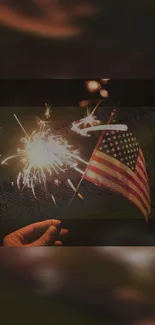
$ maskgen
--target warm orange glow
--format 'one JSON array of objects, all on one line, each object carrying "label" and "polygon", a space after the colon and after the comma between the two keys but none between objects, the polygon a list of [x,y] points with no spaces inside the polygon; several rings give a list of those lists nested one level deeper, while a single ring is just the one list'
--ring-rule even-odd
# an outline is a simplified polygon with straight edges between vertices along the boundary
[{"label": "warm orange glow", "polygon": [[93,92],[95,92],[101,88],[101,87],[100,83],[94,80],[90,80],[92,81],[89,81],[86,83],[88,91]]},{"label": "warm orange glow", "polygon": [[100,94],[103,98],[107,98],[108,96],[108,91],[104,89],[102,89],[100,90]]}]

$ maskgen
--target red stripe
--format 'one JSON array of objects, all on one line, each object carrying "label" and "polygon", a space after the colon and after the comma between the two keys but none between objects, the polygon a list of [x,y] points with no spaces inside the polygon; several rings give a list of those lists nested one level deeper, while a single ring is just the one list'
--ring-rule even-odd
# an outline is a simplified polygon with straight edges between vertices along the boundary
[{"label": "red stripe", "polygon": [[139,149],[139,155],[144,165],[145,167],[146,165],[145,159],[143,153],[141,149]]},{"label": "red stripe", "polygon": [[[138,187],[141,192],[142,192],[148,203],[150,203],[149,192],[148,193],[148,197],[147,195],[142,187],[138,183],[135,179],[133,175],[133,177],[120,167],[117,166],[113,163],[99,157],[94,154],[94,156],[93,160],[94,160],[110,168],[118,172],[124,176],[129,180],[136,186]],[[139,174],[139,179],[141,179],[140,175]],[[129,167],[124,166],[127,168]]]},{"label": "red stripe", "polygon": [[138,160],[144,173],[145,173],[146,178],[147,180],[148,176],[146,170],[146,163],[142,152],[140,148],[139,153]]},{"label": "red stripe", "polygon": [[105,172],[93,166],[89,166],[89,170],[90,170],[98,175],[102,176],[103,177],[104,177],[111,182],[114,182],[117,186],[117,184],[127,191],[131,193],[133,195],[139,200],[146,211],[148,211],[149,208],[146,205],[143,200],[136,191],[132,189],[132,188],[125,184],[121,181]]},{"label": "red stripe", "polygon": [[142,167],[139,162],[139,160],[137,160],[136,167],[138,166],[141,171],[144,175],[146,177],[142,177],[142,175],[137,171],[137,167],[135,170],[136,170],[136,173],[143,183],[145,187],[146,186],[149,192],[148,180],[146,176],[146,172],[145,171]]},{"label": "red stripe", "polygon": [[141,179],[142,184],[143,182],[144,188],[145,186],[148,192],[149,193],[150,193],[149,186],[146,178],[142,178],[142,177],[138,170],[137,171],[137,167],[136,166],[135,173],[139,178],[140,179]]}]

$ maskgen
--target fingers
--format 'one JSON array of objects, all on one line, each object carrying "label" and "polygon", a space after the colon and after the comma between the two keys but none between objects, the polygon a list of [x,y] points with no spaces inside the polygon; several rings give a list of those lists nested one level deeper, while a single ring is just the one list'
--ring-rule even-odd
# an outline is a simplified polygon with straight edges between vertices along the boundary
[{"label": "fingers", "polygon": [[62,236],[60,237],[68,235],[69,231],[66,229],[61,229],[59,236]]},{"label": "fingers", "polygon": [[54,244],[54,246],[62,246],[64,244],[60,241],[55,241]]},{"label": "fingers", "polygon": [[51,243],[54,243],[56,238],[57,232],[57,230],[55,226],[51,226],[39,239],[30,244],[27,245],[25,245],[30,247],[35,246],[47,246]]},{"label": "fingers", "polygon": [[[63,245],[61,241],[57,240],[57,237],[62,237],[67,235],[69,230],[65,229],[61,229],[59,234],[58,235],[58,230],[61,223],[59,220],[46,220],[44,221],[35,223],[20,229],[16,231],[4,238],[3,245],[12,246],[48,246],[49,244],[53,244],[57,246]],[[40,235],[44,233],[40,238],[30,244],[28,244],[31,240],[31,236],[39,234],[40,231]],[[33,236],[36,237],[37,239],[37,236]]]},{"label": "fingers", "polygon": [[32,224],[20,229],[15,232],[17,237],[18,236],[23,237],[24,239],[28,238],[28,237],[33,235],[37,232],[42,231],[42,232],[46,231],[49,227],[53,225],[54,227],[58,227],[59,226],[61,222],[58,220],[44,220],[46,221],[39,222]]},{"label": "fingers", "polygon": [[[33,246],[46,246],[54,244],[52,245],[56,246],[61,246],[64,244],[61,241],[57,240],[56,241],[57,233],[57,228],[55,226],[51,226],[39,239],[30,244],[24,246],[32,247]],[[60,234],[61,238],[62,237],[66,236],[69,232],[67,229],[61,229]]]}]

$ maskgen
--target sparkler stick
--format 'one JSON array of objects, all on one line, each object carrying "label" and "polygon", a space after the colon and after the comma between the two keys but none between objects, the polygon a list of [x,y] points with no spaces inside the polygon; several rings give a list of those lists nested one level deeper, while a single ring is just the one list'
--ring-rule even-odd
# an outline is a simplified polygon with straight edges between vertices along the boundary
[{"label": "sparkler stick", "polygon": [[[82,182],[84,178],[85,173],[84,173],[77,187],[75,193],[74,191],[74,195],[73,195],[68,207],[69,209],[74,199],[77,194]],[[108,121],[107,124],[108,125],[112,122],[114,115],[115,115],[120,103],[119,101],[118,103],[111,113]],[[102,140],[106,132],[106,130],[103,130],[103,131],[100,137],[94,150],[94,152],[96,148]]]}]

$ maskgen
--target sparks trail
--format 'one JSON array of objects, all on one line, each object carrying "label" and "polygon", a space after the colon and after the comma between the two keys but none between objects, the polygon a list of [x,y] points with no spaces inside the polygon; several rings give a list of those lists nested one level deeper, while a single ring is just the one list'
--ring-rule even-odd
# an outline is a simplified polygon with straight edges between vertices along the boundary
[{"label": "sparks trail", "polygon": [[71,130],[83,136],[91,136],[89,135],[84,133],[84,128],[88,127],[89,126],[91,127],[100,125],[101,123],[101,121],[97,119],[98,118],[94,115],[97,109],[103,100],[101,100],[95,107],[92,111],[91,113],[87,107],[87,116],[84,118],[78,121],[73,122],[72,125]]},{"label": "sparks trail", "polygon": [[[51,133],[51,129],[47,126],[45,121],[39,120],[38,125],[40,126],[38,131],[34,130],[29,137],[27,133],[19,120],[14,113],[14,116],[24,133],[25,133],[26,137],[20,139],[23,144],[23,149],[17,149],[17,154],[12,156],[8,157],[2,161],[2,164],[7,164],[8,160],[15,158],[19,158],[23,165],[23,169],[18,173],[17,180],[17,185],[20,190],[23,183],[22,190],[26,187],[31,188],[34,196],[36,199],[35,190],[35,185],[39,184],[43,184],[47,194],[46,181],[47,183],[47,177],[51,177],[51,179],[57,180],[60,173],[65,172],[70,168],[82,174],[84,173],[78,166],[79,162],[87,165],[86,161],[79,157],[79,150],[73,150],[72,146],[68,144],[68,141],[61,136],[55,136]],[[57,204],[53,194],[52,198],[54,203]],[[69,181],[70,186],[74,190],[70,182]]]},{"label": "sparks trail", "polygon": [[101,125],[101,121],[96,118],[98,117],[94,115],[97,109],[103,100],[101,100],[95,107],[91,113],[87,108],[87,116],[84,118],[78,121],[73,122],[72,125],[71,130],[82,136],[86,137],[90,137],[91,135],[88,133],[91,132],[96,131],[111,130],[127,131],[128,127],[125,125],[113,124],[115,125]]}]

